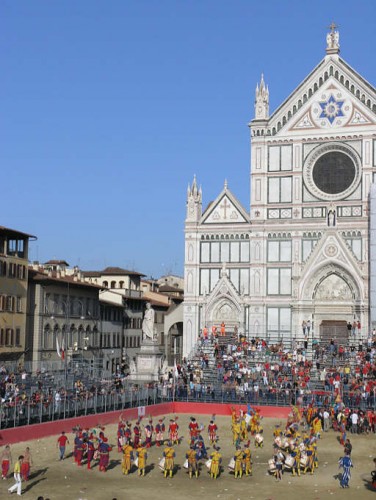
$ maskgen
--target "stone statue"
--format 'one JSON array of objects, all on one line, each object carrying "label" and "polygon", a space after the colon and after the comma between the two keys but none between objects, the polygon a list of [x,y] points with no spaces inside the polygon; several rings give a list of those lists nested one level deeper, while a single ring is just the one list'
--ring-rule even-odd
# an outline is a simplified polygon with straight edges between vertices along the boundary
[{"label": "stone statue", "polygon": [[155,313],[153,309],[152,308],[150,303],[146,303],[146,309],[142,325],[142,339],[143,341],[148,340],[154,341],[154,321]]}]

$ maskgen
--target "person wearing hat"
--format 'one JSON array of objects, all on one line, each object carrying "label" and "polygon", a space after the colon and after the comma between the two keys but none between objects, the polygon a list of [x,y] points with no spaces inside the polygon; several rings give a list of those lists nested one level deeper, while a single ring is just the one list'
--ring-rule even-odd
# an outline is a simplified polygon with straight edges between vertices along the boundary
[{"label": "person wearing hat", "polygon": [[222,456],[219,452],[220,448],[215,446],[213,446],[214,450],[210,456],[211,461],[210,472],[211,478],[216,479],[219,475],[220,471],[220,467],[222,460]]},{"label": "person wearing hat", "polygon": [[215,443],[217,440],[217,432],[218,428],[214,421],[215,420],[211,420],[208,426],[208,431],[209,439],[211,443]]},{"label": "person wearing hat", "polygon": [[133,441],[133,445],[135,449],[137,449],[141,439],[141,432],[140,423],[141,422],[137,421],[134,426],[133,431],[134,438]]},{"label": "person wearing hat", "polygon": [[156,446],[159,447],[160,447],[164,439],[165,425],[163,421],[163,417],[162,419],[159,419],[158,422],[155,427],[156,441]]},{"label": "person wearing hat", "polygon": [[164,471],[164,475],[166,478],[168,474],[171,478],[173,475],[174,464],[175,452],[174,448],[172,446],[172,442],[168,440],[166,447],[164,448],[163,455],[164,459],[165,457]]},{"label": "person wearing hat", "polygon": [[188,469],[189,477],[192,478],[194,474],[197,479],[198,475],[198,454],[196,450],[194,445],[192,444],[186,454],[186,458],[188,462]]},{"label": "person wearing hat", "polygon": [[173,445],[174,443],[179,444],[179,442],[178,431],[179,427],[176,421],[176,419],[170,419],[169,430],[169,439]]},{"label": "person wearing hat", "polygon": [[132,466],[133,456],[133,448],[128,441],[123,447],[123,452],[122,469],[123,475],[128,475],[130,471]]},{"label": "person wearing hat", "polygon": [[234,473],[235,478],[239,477],[240,478],[242,477],[243,467],[242,469],[244,454],[240,446],[238,445],[235,452],[234,457],[235,462]]},{"label": "person wearing hat", "polygon": [[306,474],[306,473],[309,468],[311,475],[313,475],[315,467],[314,460],[314,450],[313,445],[309,442],[311,441],[307,440],[306,445],[306,452],[308,459],[307,463],[304,469],[303,473]]},{"label": "person wearing hat", "polygon": [[145,427],[145,444],[146,448],[150,448],[152,443],[152,437],[154,429],[152,419],[150,419],[148,423]]},{"label": "person wearing hat", "polygon": [[137,462],[138,470],[138,475],[141,476],[145,476],[146,461],[148,454],[147,456],[147,451],[145,447],[143,447],[140,443],[139,447],[136,452],[136,455],[138,459],[138,464]]},{"label": "person wearing hat", "polygon": [[244,445],[243,456],[243,468],[246,476],[252,475],[252,460],[250,446],[250,441],[249,441]]},{"label": "person wearing hat", "polygon": [[198,435],[199,431],[199,427],[197,422],[195,418],[191,416],[189,426],[189,431],[191,440],[194,440]]},{"label": "person wearing hat", "polygon": [[108,443],[108,438],[104,437],[103,438],[99,443],[98,449],[99,455],[99,471],[104,472],[106,472],[109,464],[109,454],[112,449],[112,448]]}]

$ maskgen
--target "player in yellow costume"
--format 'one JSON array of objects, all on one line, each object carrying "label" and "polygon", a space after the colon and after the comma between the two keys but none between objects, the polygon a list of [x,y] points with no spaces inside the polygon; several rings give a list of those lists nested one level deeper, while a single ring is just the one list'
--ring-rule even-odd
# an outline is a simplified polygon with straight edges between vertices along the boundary
[{"label": "player in yellow costume", "polygon": [[141,476],[145,476],[145,471],[147,455],[147,451],[145,447],[144,447],[140,444],[138,449],[137,450],[136,455],[138,458],[138,475]]},{"label": "player in yellow costume", "polygon": [[165,459],[164,470],[164,475],[166,478],[168,474],[171,478],[173,475],[175,452],[170,440],[164,450],[163,455]]},{"label": "player in yellow costume", "polygon": [[241,479],[243,470],[242,471],[243,457],[243,452],[240,447],[241,446],[237,446],[234,456],[235,464],[234,472],[235,478],[240,477]]},{"label": "player in yellow costume", "polygon": [[123,452],[122,469],[122,471],[124,475],[128,475],[131,469],[133,457],[133,449],[131,445],[130,445],[128,441],[122,448]]},{"label": "player in yellow costume", "polygon": [[197,452],[193,445],[192,445],[186,454],[186,458],[188,461],[188,468],[189,476],[191,479],[193,475],[193,473],[197,479],[198,475],[198,471]]},{"label": "player in yellow costume", "polygon": [[232,426],[233,438],[233,443],[235,446],[239,445],[240,441],[240,436],[241,430],[240,423],[237,419],[233,424]]},{"label": "player in yellow costume", "polygon": [[248,443],[244,445],[243,456],[243,465],[244,471],[246,476],[252,475],[252,466],[251,451],[249,445],[249,441]]},{"label": "player in yellow costume", "polygon": [[212,478],[216,479],[218,476],[220,472],[220,467],[222,460],[222,456],[219,452],[219,448],[218,448],[214,446],[214,450],[211,454],[210,456],[211,460],[210,472],[211,478]]}]

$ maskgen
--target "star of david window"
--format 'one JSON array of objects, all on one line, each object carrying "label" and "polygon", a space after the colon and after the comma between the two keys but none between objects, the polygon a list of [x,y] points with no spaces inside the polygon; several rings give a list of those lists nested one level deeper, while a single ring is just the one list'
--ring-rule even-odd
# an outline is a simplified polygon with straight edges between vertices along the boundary
[{"label": "star of david window", "polygon": [[342,109],[344,102],[343,100],[336,100],[332,94],[327,101],[320,102],[321,112],[319,118],[327,118],[331,125],[334,121],[338,117],[343,117],[344,115]]},{"label": "star of david window", "polygon": [[332,194],[336,195],[345,191],[350,187],[354,180],[356,173],[355,165],[350,157],[343,153],[338,151],[332,151],[321,156],[314,164],[312,173],[313,181],[319,190],[327,194]]}]

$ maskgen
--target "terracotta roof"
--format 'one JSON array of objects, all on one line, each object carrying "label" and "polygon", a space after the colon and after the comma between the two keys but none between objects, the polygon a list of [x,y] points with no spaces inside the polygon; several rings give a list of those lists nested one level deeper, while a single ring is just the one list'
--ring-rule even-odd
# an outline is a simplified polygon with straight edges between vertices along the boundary
[{"label": "terracotta roof", "polygon": [[0,233],[2,232],[6,233],[10,236],[17,237],[23,237],[32,238],[36,240],[37,238],[36,236],[25,233],[9,228],[2,226],[0,226]]},{"label": "terracotta roof", "polygon": [[100,285],[89,283],[90,282],[75,280],[75,275],[68,275],[57,277],[57,271],[49,271],[49,273],[45,273],[42,269],[36,270],[29,266],[29,279],[36,282],[41,282],[68,283],[73,286],[89,288],[102,289],[104,288]]},{"label": "terracotta roof", "polygon": [[120,276],[124,275],[133,276],[147,276],[143,274],[135,271],[132,271],[128,270],[118,267],[106,267],[104,270],[100,271],[82,271],[82,273],[86,276],[90,276],[97,277],[107,275],[116,275]]}]

